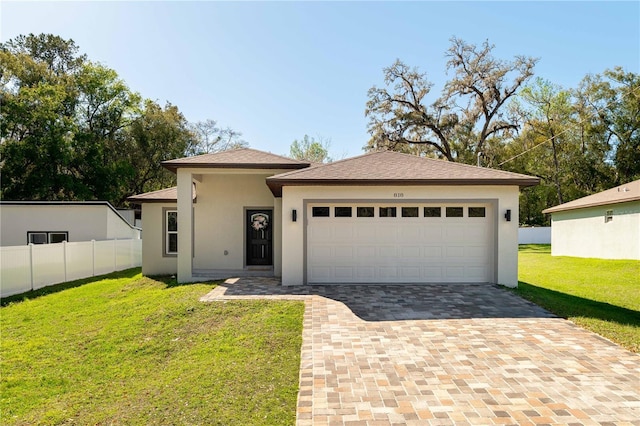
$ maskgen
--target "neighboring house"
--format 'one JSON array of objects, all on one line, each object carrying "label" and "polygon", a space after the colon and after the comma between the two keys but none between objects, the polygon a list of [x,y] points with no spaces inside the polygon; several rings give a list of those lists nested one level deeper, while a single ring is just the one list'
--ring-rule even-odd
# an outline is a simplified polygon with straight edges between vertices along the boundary
[{"label": "neighboring house", "polygon": [[552,215],[552,229],[551,248],[553,256],[567,256],[612,259],[635,259],[640,260],[640,179],[627,184],[550,208],[543,211]]},{"label": "neighboring house", "polygon": [[133,226],[124,219],[110,203],[103,201],[69,202],[44,201],[0,201],[0,246],[12,246],[25,245],[30,243],[37,244],[57,243],[64,241],[71,242],[97,240],[128,239],[140,239],[140,229]]},{"label": "neighboring house", "polygon": [[307,163],[252,149],[239,149],[162,162],[164,166],[177,174],[178,187],[130,197],[130,201],[141,204],[145,231],[143,242],[143,273],[148,275],[177,273],[180,282],[235,276],[270,275],[281,277],[283,285],[338,283],[391,283],[466,282],[497,283],[513,287],[517,285],[518,229],[518,200],[520,187],[535,185],[540,181],[535,177],[392,152],[377,152],[314,167]]}]

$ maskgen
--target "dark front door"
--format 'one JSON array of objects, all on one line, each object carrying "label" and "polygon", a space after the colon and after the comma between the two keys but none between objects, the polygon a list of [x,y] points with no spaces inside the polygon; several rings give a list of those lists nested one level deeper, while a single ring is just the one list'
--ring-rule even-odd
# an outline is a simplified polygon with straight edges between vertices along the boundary
[{"label": "dark front door", "polygon": [[246,245],[246,263],[248,266],[255,265],[273,265],[273,260],[272,245],[273,223],[272,210],[265,209],[259,210],[247,210],[246,213],[247,240]]}]

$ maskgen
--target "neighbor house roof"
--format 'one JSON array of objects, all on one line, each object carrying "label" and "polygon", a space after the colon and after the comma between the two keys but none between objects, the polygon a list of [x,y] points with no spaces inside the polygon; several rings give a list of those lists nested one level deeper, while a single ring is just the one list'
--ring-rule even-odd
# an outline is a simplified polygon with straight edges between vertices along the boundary
[{"label": "neighbor house roof", "polygon": [[640,200],[640,179],[626,184],[619,186],[563,204],[543,210],[543,213],[552,213],[583,208],[617,204],[627,202]]},{"label": "neighbor house roof", "polygon": [[[177,186],[168,188],[136,195],[128,197],[127,200],[136,203],[173,203],[177,202]],[[196,190],[194,184],[192,195],[194,201],[196,198]]]},{"label": "neighbor house roof", "polygon": [[174,172],[180,167],[199,168],[230,168],[253,169],[299,169],[309,167],[309,162],[295,160],[290,158],[249,148],[240,148],[220,152],[165,161],[161,164],[166,168]]},{"label": "neighbor house roof", "polygon": [[267,178],[267,184],[275,196],[282,196],[282,186],[293,185],[297,186],[308,185],[380,185],[390,184],[397,185],[517,185],[521,187],[533,186],[539,184],[539,178],[521,174],[417,156],[389,151],[383,151],[366,154],[356,157],[300,170],[284,173]]}]

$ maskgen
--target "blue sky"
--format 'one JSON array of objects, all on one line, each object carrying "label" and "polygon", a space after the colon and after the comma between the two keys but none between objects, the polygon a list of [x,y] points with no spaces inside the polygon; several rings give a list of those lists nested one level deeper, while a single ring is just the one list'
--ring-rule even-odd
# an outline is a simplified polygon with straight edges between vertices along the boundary
[{"label": "blue sky", "polygon": [[292,141],[307,135],[331,139],[331,151],[334,157],[358,155],[368,139],[364,111],[369,87],[383,84],[382,69],[398,58],[426,73],[435,84],[432,94],[435,100],[447,78],[444,55],[452,35],[477,45],[486,40],[496,45],[495,56],[507,60],[518,54],[540,58],[535,74],[568,88],[575,87],[585,75],[618,66],[637,73],[640,69],[640,2],[230,2],[0,2],[0,40],[5,41],[20,34],[51,33],[74,40],[90,58],[116,70],[131,89],[148,98],[177,105],[190,121],[213,119],[240,132],[252,147],[285,155]]}]

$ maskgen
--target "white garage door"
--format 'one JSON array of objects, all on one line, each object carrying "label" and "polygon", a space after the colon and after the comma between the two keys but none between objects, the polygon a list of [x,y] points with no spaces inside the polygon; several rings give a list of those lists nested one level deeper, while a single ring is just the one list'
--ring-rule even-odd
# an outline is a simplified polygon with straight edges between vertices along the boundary
[{"label": "white garage door", "polygon": [[377,204],[373,203],[326,204],[317,203],[307,205],[307,282],[311,284],[330,283],[356,283],[493,282],[494,236],[491,204],[468,203]]}]

